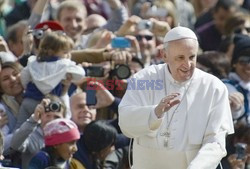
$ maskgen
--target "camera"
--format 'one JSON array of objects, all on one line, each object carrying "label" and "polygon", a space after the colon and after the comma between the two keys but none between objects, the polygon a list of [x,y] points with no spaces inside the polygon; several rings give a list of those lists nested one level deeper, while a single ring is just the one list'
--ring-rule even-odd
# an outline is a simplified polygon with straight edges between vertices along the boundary
[{"label": "camera", "polygon": [[58,102],[50,102],[49,105],[45,106],[44,109],[45,107],[45,112],[60,112],[61,110],[61,104]]},{"label": "camera", "polygon": [[131,73],[129,66],[124,64],[119,64],[118,66],[117,64],[113,70],[111,70],[111,76],[115,76],[119,79],[126,79],[130,77]]},{"label": "camera", "polygon": [[236,151],[237,159],[243,159],[245,157],[246,153],[247,144],[243,143],[238,143],[235,145]]},{"label": "camera", "polygon": [[149,20],[142,20],[138,23],[137,27],[139,30],[143,30],[146,29],[151,30],[153,27],[153,23]]},{"label": "camera", "polygon": [[32,31],[32,35],[37,39],[39,39],[39,40],[43,38],[44,34],[44,30],[40,29],[37,29]]},{"label": "camera", "polygon": [[103,77],[104,75],[104,68],[103,67],[95,66],[87,66],[89,67],[84,67],[84,68],[86,75],[86,76],[95,77]]}]

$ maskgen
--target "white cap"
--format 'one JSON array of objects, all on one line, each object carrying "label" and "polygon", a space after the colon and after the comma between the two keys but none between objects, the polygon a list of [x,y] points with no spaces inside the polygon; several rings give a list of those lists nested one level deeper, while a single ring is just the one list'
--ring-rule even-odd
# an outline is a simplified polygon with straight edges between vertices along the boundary
[{"label": "white cap", "polygon": [[186,27],[178,26],[172,29],[165,35],[164,39],[164,43],[176,40],[185,39],[192,39],[197,40],[197,37],[194,32],[190,29]]}]

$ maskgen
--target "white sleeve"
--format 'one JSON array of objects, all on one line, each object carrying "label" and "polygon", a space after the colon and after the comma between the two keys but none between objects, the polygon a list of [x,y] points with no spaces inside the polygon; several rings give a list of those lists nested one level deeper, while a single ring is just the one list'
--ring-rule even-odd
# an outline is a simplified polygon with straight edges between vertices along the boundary
[{"label": "white sleeve", "polygon": [[210,111],[209,120],[206,127],[206,130],[203,137],[202,146],[195,158],[193,159],[188,168],[189,169],[215,169],[220,162],[223,157],[226,156],[226,138],[227,134],[231,134],[234,133],[234,128],[231,113],[229,102],[228,97],[227,99],[228,92],[225,86],[221,90],[217,90],[217,91],[214,95],[213,103]]},{"label": "white sleeve", "polygon": [[149,95],[150,95],[150,91],[140,90],[128,90],[128,88],[125,94],[122,99],[121,103],[119,105],[119,125],[123,133],[127,136],[133,138],[139,137],[145,135],[150,135],[156,132],[157,132],[157,128],[160,126],[162,119],[158,119],[154,115],[154,110],[156,106],[157,105],[150,105],[151,101]]},{"label": "white sleeve", "polygon": [[[220,131],[220,133],[216,134],[216,137],[220,139],[220,141],[218,142],[213,141],[203,144],[203,145],[196,156],[194,160],[193,159],[189,166],[188,169],[215,169],[218,165],[223,157],[226,156],[227,152],[226,154],[225,143],[226,131]],[[211,138],[214,136],[208,136]],[[221,145],[222,144],[224,145]]]},{"label": "white sleeve", "polygon": [[85,76],[85,72],[83,68],[83,67],[80,66],[75,64],[76,63],[72,61],[71,64],[68,65],[67,68],[66,72],[72,74],[72,82],[75,83],[76,83],[82,80]]},{"label": "white sleeve", "polygon": [[22,85],[24,88],[25,90],[26,88],[28,83],[32,80],[31,75],[27,66],[26,67],[22,69],[20,77]]}]

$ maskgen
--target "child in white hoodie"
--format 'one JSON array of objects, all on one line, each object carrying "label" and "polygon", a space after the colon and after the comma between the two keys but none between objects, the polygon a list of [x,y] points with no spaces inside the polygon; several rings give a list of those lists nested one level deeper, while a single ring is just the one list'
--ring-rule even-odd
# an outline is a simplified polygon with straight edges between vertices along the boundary
[{"label": "child in white hoodie", "polygon": [[[52,32],[47,32],[43,39],[41,40],[38,51],[38,56],[32,56],[29,58],[27,66],[22,70],[21,75],[21,81],[23,86],[25,90],[24,95],[24,100],[22,103],[19,113],[25,113],[19,115],[18,120],[20,126],[20,117],[23,122],[30,116],[32,110],[28,115],[24,116],[26,112],[21,112],[30,108],[30,103],[31,105],[33,100],[36,105],[32,105],[32,109],[43,99],[45,95],[49,94],[53,94],[59,96],[64,100],[66,105],[70,105],[69,104],[68,90],[72,92],[72,85],[70,86],[71,82],[76,83],[82,80],[85,75],[84,69],[80,65],[76,65],[76,63],[70,60],[71,56],[70,53],[74,45],[72,40],[64,33],[60,31],[56,31]],[[68,114],[68,118],[72,115]]]}]

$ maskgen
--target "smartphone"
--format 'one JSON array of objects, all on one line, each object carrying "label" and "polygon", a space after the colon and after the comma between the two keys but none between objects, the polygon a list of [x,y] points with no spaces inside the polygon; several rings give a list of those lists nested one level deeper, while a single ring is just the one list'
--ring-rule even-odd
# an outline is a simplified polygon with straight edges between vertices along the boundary
[{"label": "smartphone", "polygon": [[236,151],[237,159],[243,159],[245,157],[246,153],[247,144],[243,143],[238,143],[235,145]]},{"label": "smartphone", "polygon": [[131,43],[129,39],[124,37],[116,37],[112,39],[111,42],[112,48],[130,48],[131,47]]},{"label": "smartphone", "polygon": [[88,67],[84,67],[84,68],[86,75],[86,76],[95,77],[103,77],[104,75],[104,68],[103,67],[95,66],[90,66]]},{"label": "smartphone", "polygon": [[86,100],[86,104],[87,106],[96,105],[97,101],[96,96],[96,90],[86,90],[86,95],[87,99]]}]

